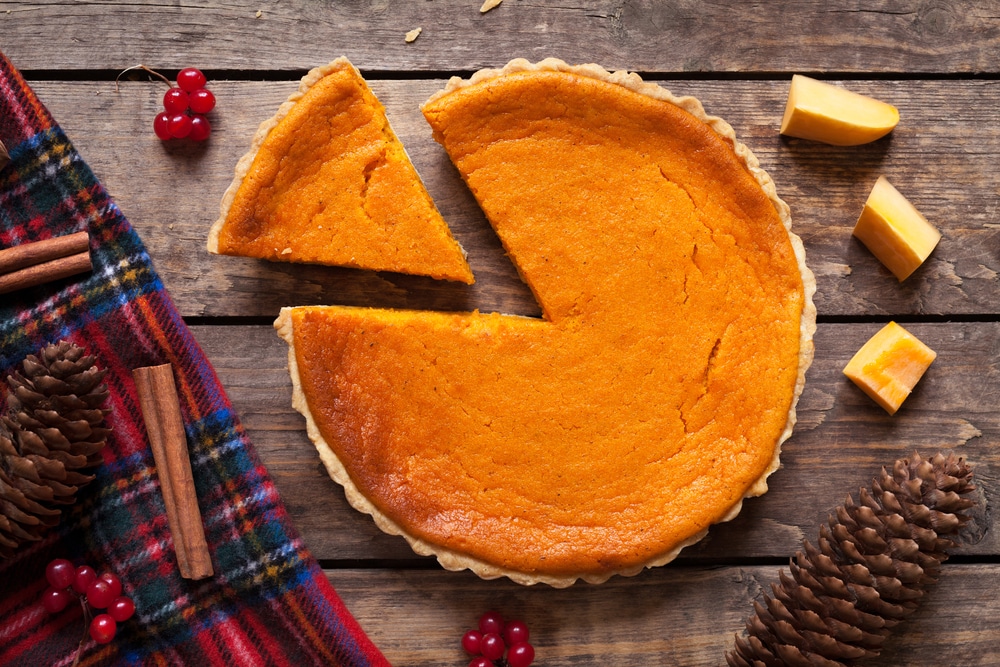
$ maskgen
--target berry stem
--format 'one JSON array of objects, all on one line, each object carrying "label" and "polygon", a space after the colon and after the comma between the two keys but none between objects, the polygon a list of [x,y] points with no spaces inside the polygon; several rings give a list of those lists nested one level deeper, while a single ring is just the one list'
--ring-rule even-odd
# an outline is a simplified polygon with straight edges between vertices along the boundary
[{"label": "berry stem", "polygon": [[85,595],[78,595],[80,601],[84,617],[84,634],[78,646],[78,649],[74,660],[70,667],[78,667],[83,654],[84,646],[89,636],[89,629],[92,619],[92,615]]},{"label": "berry stem", "polygon": [[144,71],[160,79],[168,85],[168,87],[173,87],[173,84],[170,79],[158,72],[142,64],[138,64],[127,68],[121,71],[116,78],[115,83],[115,89],[116,93],[119,92],[119,82],[121,77],[128,72],[139,69]]}]

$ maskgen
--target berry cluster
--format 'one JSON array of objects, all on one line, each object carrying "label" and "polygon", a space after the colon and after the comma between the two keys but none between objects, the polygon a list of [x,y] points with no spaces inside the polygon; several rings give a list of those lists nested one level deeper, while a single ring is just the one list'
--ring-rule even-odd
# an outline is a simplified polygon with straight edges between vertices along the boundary
[{"label": "berry cluster", "polygon": [[[117,630],[117,624],[130,618],[135,613],[135,605],[129,597],[122,595],[122,585],[118,576],[109,572],[99,574],[89,565],[74,566],[68,559],[55,559],[47,565],[45,573],[49,585],[42,597],[43,606],[49,613],[58,613],[66,609],[75,596],[81,602],[88,627],[89,636],[98,643],[105,644],[113,640]],[[93,610],[106,610],[94,616]]]},{"label": "berry cluster", "polygon": [[163,100],[164,110],[155,116],[153,125],[156,136],[162,140],[187,138],[193,141],[203,141],[209,138],[212,129],[206,115],[215,107],[216,101],[214,94],[205,88],[207,81],[206,76],[196,68],[183,68],[176,76],[177,87],[171,86],[164,95]]},{"label": "berry cluster", "polygon": [[479,618],[478,629],[469,630],[462,636],[462,646],[467,653],[474,656],[468,667],[529,667],[534,659],[534,648],[528,641],[529,635],[528,626],[521,620],[512,620],[506,623],[499,612],[488,611]]}]

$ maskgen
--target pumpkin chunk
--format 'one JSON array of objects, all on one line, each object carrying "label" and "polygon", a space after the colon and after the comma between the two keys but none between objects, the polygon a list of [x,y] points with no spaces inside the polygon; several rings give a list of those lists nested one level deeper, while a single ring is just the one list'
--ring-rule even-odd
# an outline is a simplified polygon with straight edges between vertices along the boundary
[{"label": "pumpkin chunk", "polygon": [[922,264],[940,241],[941,234],[902,194],[883,177],[879,177],[869,196],[852,233],[902,282]]},{"label": "pumpkin chunk", "polygon": [[807,139],[840,146],[851,146],[872,142],[889,133],[899,122],[899,112],[894,106],[831,84],[800,75],[794,75],[792,81],[780,131],[784,135]]},{"label": "pumpkin chunk", "polygon": [[895,322],[890,322],[865,343],[844,369],[844,374],[891,415],[895,413],[937,356],[935,352]]}]

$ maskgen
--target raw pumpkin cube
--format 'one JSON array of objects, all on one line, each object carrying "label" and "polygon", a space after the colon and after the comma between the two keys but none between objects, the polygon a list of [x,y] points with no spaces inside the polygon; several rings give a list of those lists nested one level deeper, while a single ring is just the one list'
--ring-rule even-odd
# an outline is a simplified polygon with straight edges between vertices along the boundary
[{"label": "raw pumpkin cube", "polygon": [[895,413],[936,357],[936,353],[894,321],[890,322],[861,347],[844,369],[844,374],[890,414]]},{"label": "raw pumpkin cube", "polygon": [[879,177],[868,198],[854,229],[853,233],[901,282],[922,264],[940,241],[941,234],[902,194],[883,177]]},{"label": "raw pumpkin cube", "polygon": [[781,134],[842,146],[851,146],[871,142],[887,134],[899,123],[899,112],[894,106],[831,84],[800,75],[793,75],[780,130]]}]

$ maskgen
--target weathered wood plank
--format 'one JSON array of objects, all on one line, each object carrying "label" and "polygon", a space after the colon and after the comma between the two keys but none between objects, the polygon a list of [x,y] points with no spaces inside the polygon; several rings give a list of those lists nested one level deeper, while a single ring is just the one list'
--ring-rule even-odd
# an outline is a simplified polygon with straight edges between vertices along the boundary
[{"label": "weathered wood plank", "polygon": [[[894,0],[869,6],[820,0],[730,3],[601,0],[573,5],[509,0],[483,16],[477,0],[437,0],[430,2],[265,0],[256,6],[197,0],[184,3],[0,2],[1,47],[17,66],[39,75],[35,88],[142,235],[176,303],[187,317],[274,316],[283,304],[326,303],[538,314],[537,306],[421,117],[417,105],[445,83],[439,74],[499,65],[511,58],[554,56],[669,76],[673,72],[692,75],[664,82],[676,92],[697,95],[711,112],[725,117],[757,154],[790,205],[820,287],[815,300],[825,320],[816,336],[817,356],[799,407],[799,424],[764,497],[747,501],[738,519],[718,527],[673,565],[599,585],[557,590],[440,571],[427,560],[418,569],[404,540],[382,534],[369,519],[350,508],[323,468],[291,403],[285,346],[268,326],[194,326],[311,551],[333,568],[326,573],[356,617],[394,665],[465,664],[458,637],[488,607],[528,620],[541,664],[558,666],[719,665],[762,590],[777,577],[778,566],[744,566],[748,558],[787,558],[840,501],[898,456],[952,447],[976,463],[982,505],[958,554],[977,563],[949,564],[921,611],[898,632],[876,666],[998,665],[1000,600],[994,593],[1000,547],[995,516],[1000,425],[1000,322],[929,322],[938,316],[998,320],[998,235],[998,82],[972,74],[999,72],[1000,16],[992,4]],[[344,53],[368,74],[433,196],[470,255],[479,282],[471,288],[404,276],[211,257],[202,248],[223,191],[255,128],[294,88],[301,72]],[[776,134],[791,71],[870,76],[848,86],[897,104],[904,120],[890,138],[848,150],[781,138]],[[829,323],[839,318],[899,318],[940,355],[899,414],[890,418],[843,377],[841,367],[879,325]],[[900,286],[849,233],[869,189],[878,175],[886,174],[945,234],[928,265]],[[192,63],[213,72],[219,105],[208,145],[160,144],[150,130],[163,88],[154,82],[130,81],[114,92],[113,73],[139,62],[172,71]],[[403,33],[419,24],[424,32],[414,44],[404,44]]]},{"label": "weathered wood plank", "polygon": [[[551,56],[647,71],[674,72],[758,72],[795,71],[980,73],[998,71],[994,54],[1000,45],[1000,18],[991,2],[942,3],[923,0],[897,0],[866,5],[818,0],[757,3],[659,2],[655,0],[542,3],[508,0],[488,14],[479,14],[480,0],[436,0],[432,3],[371,0],[317,3],[304,0],[237,3],[202,0],[182,4],[150,0],[126,3],[45,1],[32,3],[0,2],[0,33],[5,35],[4,51],[22,68],[64,70],[83,68],[116,70],[137,63],[176,69],[192,64],[217,70],[304,69],[343,53],[367,70],[473,70],[517,57],[539,58]],[[407,44],[403,34],[418,26],[424,30],[417,41]]]},{"label": "weathered wood plank", "polygon": [[[650,665],[675,665],[687,667],[718,667],[752,611],[752,602],[777,579],[779,567],[730,567],[706,569],[673,565],[629,579],[617,578],[599,586],[577,586],[559,591],[545,587],[522,587],[504,580],[487,582],[467,573],[403,570],[327,570],[327,576],[364,629],[392,663],[412,667],[467,664],[460,643],[462,632],[473,627],[484,610],[495,609],[510,618],[522,618],[529,626],[537,664],[549,667],[636,667]],[[906,665],[910,667],[968,667],[1000,664],[1000,630],[995,619],[1000,615],[1000,602],[991,585],[1000,575],[1000,565],[945,565],[939,584],[931,588],[917,613],[894,630],[881,657],[864,664],[879,667]]]},{"label": "weathered wood plank", "polygon": [[[954,449],[975,463],[983,502],[967,543],[957,552],[968,555],[1000,554],[996,514],[985,506],[996,502],[1000,428],[1000,414],[996,409],[1000,391],[1000,323],[914,323],[906,327],[939,353],[936,361],[899,412],[891,418],[842,375],[843,365],[880,325],[860,324],[821,324],[816,339],[816,357],[799,404],[797,431],[783,448],[783,467],[770,478],[771,490],[763,497],[746,501],[740,515],[730,523],[713,527],[706,539],[683,552],[682,559],[702,558],[727,560],[750,557],[789,557],[806,538],[814,541],[820,524],[847,495],[868,484],[881,467],[917,451],[926,456],[943,449]],[[288,348],[269,327],[195,326],[194,331],[217,370],[307,544],[319,559],[409,559],[415,557],[402,538],[383,535],[369,518],[348,507],[340,487],[328,477],[304,431],[304,420],[290,408],[291,390],[286,368]]]},{"label": "weathered wood plank", "polygon": [[[787,92],[787,81],[675,81],[664,82],[673,92],[698,96],[711,113],[725,117],[759,158],[792,208],[795,231],[802,236],[818,283],[817,304],[821,315],[996,314],[1000,303],[998,226],[1000,134],[994,111],[1000,104],[1000,85],[995,81],[855,81],[849,87],[897,104],[903,120],[890,137],[866,146],[841,148],[779,137],[777,131]],[[154,82],[126,82],[117,93],[108,82],[36,82],[35,88],[141,234],[182,313],[187,316],[255,315],[273,317],[282,305],[328,303],[456,310],[481,309],[537,316],[539,308],[506,257],[478,207],[420,115],[419,104],[444,84],[441,80],[377,80],[372,83],[437,204],[467,251],[478,282],[471,287],[400,275],[207,256],[204,247],[207,230],[218,214],[218,203],[258,123],[269,116],[295,87],[295,82],[214,82],[220,106],[214,114],[215,134],[207,146],[159,142],[150,130],[164,87]],[[850,233],[876,176],[885,174],[944,234],[944,240],[924,266],[901,285]]]}]

